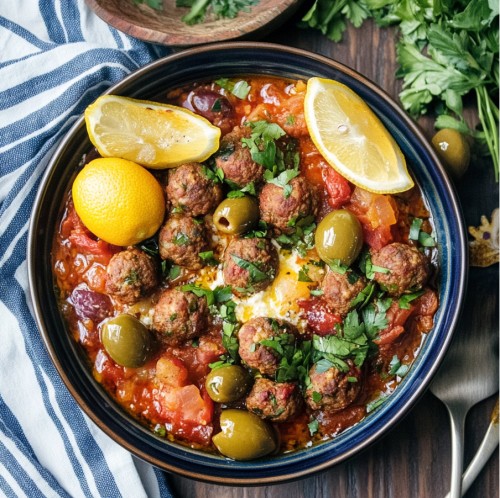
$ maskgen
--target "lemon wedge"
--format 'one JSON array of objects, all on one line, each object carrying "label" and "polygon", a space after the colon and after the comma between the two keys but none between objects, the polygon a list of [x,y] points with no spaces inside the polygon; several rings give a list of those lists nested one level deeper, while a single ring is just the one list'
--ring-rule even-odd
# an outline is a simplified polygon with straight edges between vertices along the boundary
[{"label": "lemon wedge", "polygon": [[345,85],[333,80],[315,77],[308,79],[304,105],[305,119],[311,139],[327,162],[343,176],[357,186],[374,193],[396,193],[410,189],[414,183],[407,170],[405,158],[398,145],[382,123],[361,97]]},{"label": "lemon wedge", "polygon": [[103,95],[85,109],[85,119],[88,133],[91,141],[103,157],[116,157],[126,159],[150,168],[168,168],[192,161],[200,162],[205,160],[218,150],[221,131],[206,119],[184,108],[171,105],[140,100],[120,96]]}]

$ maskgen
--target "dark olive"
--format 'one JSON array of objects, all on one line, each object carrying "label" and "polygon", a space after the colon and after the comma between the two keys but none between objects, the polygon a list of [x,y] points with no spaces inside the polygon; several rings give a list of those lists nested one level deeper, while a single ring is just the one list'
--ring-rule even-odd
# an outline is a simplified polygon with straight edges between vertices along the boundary
[{"label": "dark olive", "polygon": [[107,353],[118,364],[125,367],[136,368],[144,365],[150,354],[152,347],[152,338],[151,333],[138,319],[131,315],[123,314],[106,321],[102,328],[101,335],[101,340]]},{"label": "dark olive", "polygon": [[220,403],[229,403],[237,400],[243,397],[249,389],[251,385],[251,378],[248,372],[242,367],[235,365],[228,365],[212,370],[207,376],[205,384],[208,394],[213,401]]},{"label": "dark olive", "polygon": [[234,112],[233,108],[228,99],[224,96],[212,90],[205,88],[199,88],[190,92],[184,104],[185,107],[213,122],[217,115],[220,115],[226,117],[231,117]]},{"label": "dark olive", "polygon": [[358,219],[349,210],[341,209],[328,213],[319,224],[316,230],[315,237],[315,243],[317,251],[321,259],[327,263],[339,262],[348,266],[356,259],[360,252],[362,247],[363,241],[362,227]]},{"label": "dark olive", "polygon": [[215,211],[213,216],[213,220],[216,227],[220,232],[231,235],[236,235],[241,234],[253,227],[259,221],[259,209],[257,200],[249,195],[237,198],[228,198],[221,202]]},{"label": "dark olive", "polygon": [[470,158],[470,146],[465,136],[455,129],[446,128],[438,131],[432,139],[432,143],[445,168],[450,175],[456,179],[460,179],[469,166]]},{"label": "dark olive", "polygon": [[212,439],[215,445],[222,454],[235,460],[249,460],[258,458],[271,453],[276,450],[277,444],[277,438],[275,433],[271,426],[254,414],[243,410],[231,409],[222,411],[220,418],[220,424],[222,431],[215,435]]}]

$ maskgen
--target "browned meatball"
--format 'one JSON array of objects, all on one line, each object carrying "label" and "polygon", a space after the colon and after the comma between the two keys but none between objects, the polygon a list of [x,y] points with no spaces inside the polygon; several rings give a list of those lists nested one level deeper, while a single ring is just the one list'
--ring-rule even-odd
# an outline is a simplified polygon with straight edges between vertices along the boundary
[{"label": "browned meatball", "polygon": [[363,277],[356,277],[352,274],[346,273],[342,274],[338,272],[328,269],[321,283],[321,288],[323,292],[323,298],[332,309],[341,315],[345,315],[349,312],[352,302],[357,296],[366,286],[368,281]]},{"label": "browned meatball", "polygon": [[294,231],[294,223],[299,220],[311,215],[316,215],[317,211],[317,199],[313,188],[304,177],[295,177],[288,184],[291,188],[291,192],[287,193],[282,186],[271,183],[267,183],[262,189],[259,198],[261,219],[281,231],[286,233],[290,233]]},{"label": "browned meatball", "polygon": [[375,279],[391,296],[399,296],[408,291],[413,291],[420,290],[424,285],[428,279],[430,272],[430,265],[426,256],[415,247],[401,243],[392,243],[377,251],[372,250],[371,255],[372,264],[385,269],[385,272],[375,272]]},{"label": "browned meatball", "polygon": [[279,259],[277,251],[270,240],[262,238],[235,238],[229,244],[225,251],[224,256],[223,275],[225,283],[233,287],[233,292],[237,295],[243,295],[263,290],[272,283],[277,273],[279,264]]},{"label": "browned meatball", "polygon": [[238,330],[239,349],[239,354],[242,360],[250,367],[258,370],[261,374],[272,376],[276,373],[281,359],[279,352],[274,348],[261,344],[261,341],[282,336],[282,334],[289,334],[286,340],[293,344],[297,333],[296,329],[290,324],[284,321],[265,317],[260,317],[249,320]]},{"label": "browned meatball", "polygon": [[208,249],[208,226],[202,221],[196,220],[188,216],[180,215],[172,215],[166,222],[161,229],[159,235],[159,247],[160,255],[163,259],[172,261],[176,264],[192,270],[202,269],[203,263],[198,254]]},{"label": "browned meatball", "polygon": [[246,406],[248,410],[256,414],[262,418],[271,420],[275,422],[284,422],[290,420],[299,413],[303,405],[303,397],[297,384],[292,382],[286,382],[280,383],[264,378],[257,378],[250,393],[246,399]]},{"label": "browned meatball", "polygon": [[157,266],[153,259],[146,253],[136,248],[131,247],[112,256],[107,268],[106,292],[118,301],[125,304],[133,304],[153,291],[159,283],[158,272]]},{"label": "browned meatball", "polygon": [[305,394],[305,398],[307,403],[312,410],[327,409],[333,411],[342,410],[354,401],[361,390],[360,373],[359,369],[352,366],[349,372],[342,372],[335,367],[331,367],[324,371],[317,368],[317,363],[309,370],[310,383]]},{"label": "browned meatball", "polygon": [[153,327],[159,334],[164,343],[170,345],[177,345],[191,339],[198,337],[207,331],[208,321],[209,316],[207,304],[205,298],[196,296],[193,292],[184,292],[177,289],[168,289],[163,292],[153,310]]},{"label": "browned meatball", "polygon": [[174,208],[181,210],[184,214],[195,217],[205,215],[213,211],[220,202],[222,198],[222,190],[220,185],[216,184],[204,174],[202,167],[199,163],[194,162],[184,164],[169,172],[168,183],[166,189],[168,199]]},{"label": "browned meatball", "polygon": [[250,136],[251,132],[250,128],[246,127],[235,127],[233,130],[222,138],[219,151],[216,158],[216,166],[220,168],[224,173],[225,179],[231,181],[239,187],[243,187],[252,182],[259,183],[262,181],[263,173],[263,166],[253,161],[249,148],[243,147],[241,139]]}]

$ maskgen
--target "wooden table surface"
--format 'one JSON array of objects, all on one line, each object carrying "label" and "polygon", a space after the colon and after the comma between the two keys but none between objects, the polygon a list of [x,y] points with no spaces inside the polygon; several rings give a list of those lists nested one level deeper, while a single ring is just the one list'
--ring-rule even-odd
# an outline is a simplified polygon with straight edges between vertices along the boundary
[{"label": "wooden table surface", "polygon": [[[203,483],[177,476],[170,476],[177,498],[361,498],[441,498],[447,494],[449,487],[451,449],[448,417],[444,405],[428,391],[407,416],[387,435],[361,454],[320,474],[294,482],[262,487],[230,487]],[[315,30],[297,28],[297,21],[303,12],[298,12],[296,16],[264,40],[304,49],[330,57],[356,70],[379,85],[396,100],[401,84],[395,77],[395,48],[396,32],[391,29],[380,29],[368,22],[360,29],[349,28],[342,43],[331,42]],[[495,182],[490,162],[475,161],[465,176],[456,185],[462,205],[467,226],[480,224],[480,215],[490,216],[493,209],[498,207],[498,186]],[[468,297],[462,320],[463,330],[469,329],[480,320],[482,325],[498,331],[498,264],[485,269],[472,268],[470,272]],[[466,422],[465,463],[471,459],[487,428],[497,395],[473,407]],[[466,498],[499,498],[499,455],[496,451],[467,494]],[[433,135],[433,119],[426,119],[418,122],[429,138]]]}]

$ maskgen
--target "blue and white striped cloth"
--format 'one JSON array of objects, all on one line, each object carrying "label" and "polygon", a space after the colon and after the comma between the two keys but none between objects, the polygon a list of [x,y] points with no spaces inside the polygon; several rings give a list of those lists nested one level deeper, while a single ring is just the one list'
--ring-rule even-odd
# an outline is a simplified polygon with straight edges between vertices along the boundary
[{"label": "blue and white striped cloth", "polygon": [[129,37],[111,28],[92,13],[82,0],[1,0],[0,5],[0,496],[37,498],[42,497],[172,497],[165,474],[134,458],[99,430],[81,411],[61,381],[46,352],[33,317],[27,279],[26,249],[29,220],[36,192],[51,155],[60,140],[87,105],[112,84],[134,70],[166,53],[166,49],[152,46]]}]

